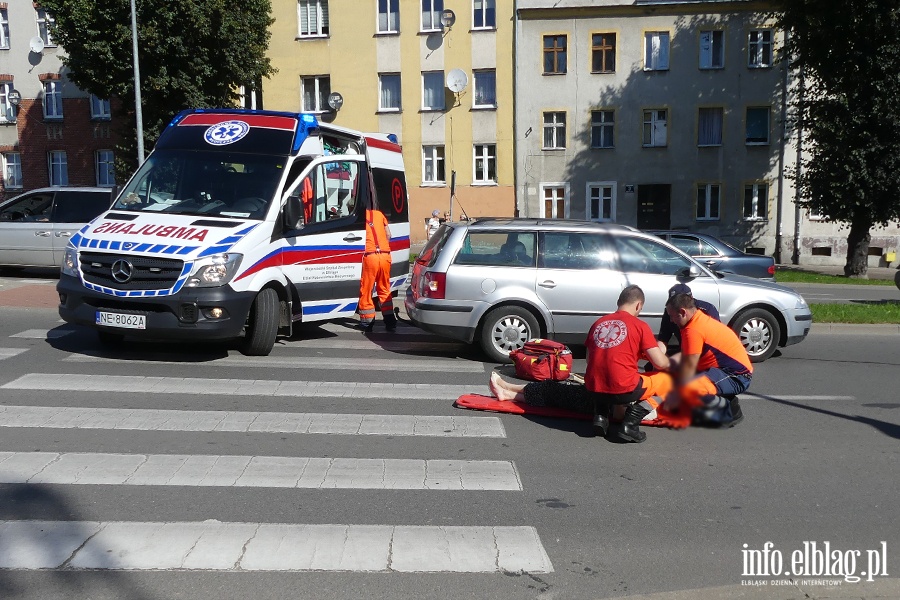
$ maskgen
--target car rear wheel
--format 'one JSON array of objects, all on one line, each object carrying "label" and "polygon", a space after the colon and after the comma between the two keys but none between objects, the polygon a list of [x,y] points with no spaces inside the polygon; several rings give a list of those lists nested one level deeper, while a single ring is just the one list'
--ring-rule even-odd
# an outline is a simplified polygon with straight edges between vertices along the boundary
[{"label": "car rear wheel", "polygon": [[242,353],[249,356],[266,356],[271,352],[277,336],[279,313],[279,300],[277,292],[271,288],[265,288],[258,294],[251,307],[247,330],[241,348]]},{"label": "car rear wheel", "polygon": [[734,322],[733,328],[753,363],[763,362],[772,356],[777,349],[781,334],[779,322],[773,314],[763,309],[750,309],[740,314]]},{"label": "car rear wheel", "polygon": [[511,362],[509,355],[510,351],[521,348],[525,342],[539,335],[540,329],[537,321],[533,314],[523,307],[512,306],[503,306],[493,309],[486,315],[481,332],[481,346],[488,357],[495,362]]}]

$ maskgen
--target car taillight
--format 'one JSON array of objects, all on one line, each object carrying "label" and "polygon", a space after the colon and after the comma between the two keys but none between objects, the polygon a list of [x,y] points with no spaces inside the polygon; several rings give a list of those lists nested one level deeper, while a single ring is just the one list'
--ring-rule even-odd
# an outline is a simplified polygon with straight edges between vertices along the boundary
[{"label": "car taillight", "polygon": [[421,292],[422,297],[434,299],[445,299],[446,273],[440,272],[432,272],[430,271],[425,273],[422,279]]},{"label": "car taillight", "polygon": [[776,268],[774,264],[770,265],[767,271],[770,276],[774,276],[775,274]]}]

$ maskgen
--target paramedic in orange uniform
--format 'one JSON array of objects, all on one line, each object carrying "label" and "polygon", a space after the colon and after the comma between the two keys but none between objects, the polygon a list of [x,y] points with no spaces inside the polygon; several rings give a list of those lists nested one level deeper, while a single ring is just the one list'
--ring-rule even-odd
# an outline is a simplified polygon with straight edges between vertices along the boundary
[{"label": "paramedic in orange uniform", "polygon": [[364,331],[373,331],[375,316],[375,307],[372,297],[373,285],[376,291],[381,307],[382,314],[387,330],[393,332],[396,328],[396,318],[394,314],[390,284],[391,255],[390,244],[390,231],[387,220],[383,213],[377,209],[366,209],[366,240],[362,266],[362,272],[358,310],[360,317],[359,327]]},{"label": "paramedic in orange uniform", "polygon": [[309,224],[313,222],[313,211],[314,205],[313,196],[314,196],[312,184],[309,176],[306,176],[301,185],[301,199],[304,211],[304,223]]},{"label": "paramedic in orange uniform", "polygon": [[710,317],[696,307],[693,297],[688,294],[676,294],[667,301],[666,310],[673,323],[681,329],[681,356],[673,359],[680,361],[677,379],[680,402],[701,415],[709,424],[721,427],[732,427],[744,419],[736,396],[749,388],[753,369],[750,359],[736,334],[726,325]]}]

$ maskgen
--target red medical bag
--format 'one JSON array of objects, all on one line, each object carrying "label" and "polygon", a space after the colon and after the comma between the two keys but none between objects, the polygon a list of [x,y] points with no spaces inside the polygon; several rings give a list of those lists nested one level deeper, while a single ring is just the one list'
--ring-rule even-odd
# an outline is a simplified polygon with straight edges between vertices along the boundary
[{"label": "red medical bag", "polygon": [[516,376],[522,379],[534,381],[554,380],[559,381],[569,378],[572,370],[572,353],[566,345],[555,341],[544,339],[532,339],[524,344],[523,348],[510,352],[510,356],[515,366]]}]

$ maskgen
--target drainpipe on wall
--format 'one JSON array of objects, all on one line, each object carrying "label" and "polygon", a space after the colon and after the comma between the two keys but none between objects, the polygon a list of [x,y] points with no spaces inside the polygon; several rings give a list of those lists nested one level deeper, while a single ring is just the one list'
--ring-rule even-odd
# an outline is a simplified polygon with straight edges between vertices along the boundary
[{"label": "drainpipe on wall", "polygon": [[[799,71],[798,110],[799,115],[797,133],[797,158],[795,178],[795,182],[799,182],[799,178],[802,171],[802,154],[803,128],[805,88],[805,78],[802,64]],[[795,198],[794,205],[795,211],[794,238],[792,263],[796,265],[800,265],[800,225],[801,213],[800,206],[797,201],[800,195],[795,191]]]},{"label": "drainpipe on wall", "polygon": [[[787,99],[789,83],[790,61],[789,57],[785,57],[782,66],[784,73],[782,81],[781,124],[782,124],[779,148],[778,167],[778,190],[776,208],[776,231],[775,260],[777,264],[782,264],[783,217],[785,153],[786,138],[788,134],[787,119]],[[789,31],[784,32],[784,45],[786,49],[789,41]]]},{"label": "drainpipe on wall", "polygon": [[519,173],[518,159],[520,158],[519,153],[519,143],[518,139],[519,131],[519,120],[516,115],[517,107],[516,93],[518,78],[518,58],[516,50],[518,46],[519,29],[521,21],[519,15],[516,1],[514,1],[513,6],[515,22],[513,33],[513,92],[512,96],[513,126],[513,156],[515,157],[514,164],[514,189],[518,190],[515,180],[522,175],[522,183],[521,194],[517,191],[515,195],[514,217],[521,217],[521,212],[520,207],[523,201],[527,205],[527,200],[526,196],[527,184],[524,179],[524,165],[522,169],[523,173]]}]

